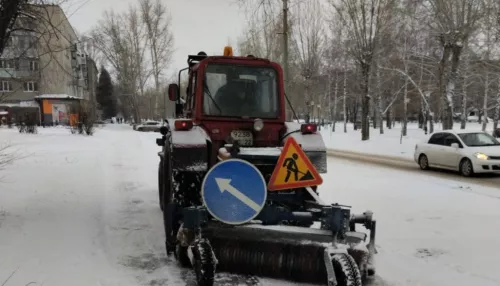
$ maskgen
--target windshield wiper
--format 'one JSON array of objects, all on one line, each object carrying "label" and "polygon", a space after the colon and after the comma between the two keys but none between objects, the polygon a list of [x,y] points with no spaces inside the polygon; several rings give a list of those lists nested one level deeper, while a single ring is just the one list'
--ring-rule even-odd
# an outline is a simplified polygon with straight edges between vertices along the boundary
[{"label": "windshield wiper", "polygon": [[204,92],[207,94],[214,104],[214,106],[218,109],[220,114],[222,114],[222,110],[221,109],[216,102],[212,96],[210,91],[206,82],[206,80],[204,80]]}]

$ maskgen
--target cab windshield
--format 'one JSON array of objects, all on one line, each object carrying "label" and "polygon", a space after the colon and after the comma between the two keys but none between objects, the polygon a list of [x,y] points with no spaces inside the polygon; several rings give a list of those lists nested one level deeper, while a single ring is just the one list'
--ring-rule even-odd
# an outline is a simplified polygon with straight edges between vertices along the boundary
[{"label": "cab windshield", "polygon": [[275,69],[267,67],[243,66],[239,66],[219,64],[209,64],[207,66],[203,83],[204,87],[203,108],[204,115],[212,116],[225,117],[256,118],[275,118],[279,117],[278,98],[277,73]]}]

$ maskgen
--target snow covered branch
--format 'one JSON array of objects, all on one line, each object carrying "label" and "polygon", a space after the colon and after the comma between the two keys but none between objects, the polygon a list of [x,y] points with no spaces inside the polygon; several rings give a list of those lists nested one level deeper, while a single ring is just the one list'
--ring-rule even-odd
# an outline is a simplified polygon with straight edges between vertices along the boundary
[{"label": "snow covered branch", "polygon": [[402,70],[401,70],[397,68],[389,68],[381,66],[380,68],[385,70],[394,71],[399,73],[409,80],[412,85],[416,88],[420,95],[427,109],[430,110],[430,106],[429,104],[426,96],[418,85],[413,79],[412,77]]},{"label": "snow covered branch", "polygon": [[0,144],[0,170],[2,170],[8,165],[12,163],[16,160],[21,158],[21,156],[14,150],[12,150],[12,146],[9,144]]}]

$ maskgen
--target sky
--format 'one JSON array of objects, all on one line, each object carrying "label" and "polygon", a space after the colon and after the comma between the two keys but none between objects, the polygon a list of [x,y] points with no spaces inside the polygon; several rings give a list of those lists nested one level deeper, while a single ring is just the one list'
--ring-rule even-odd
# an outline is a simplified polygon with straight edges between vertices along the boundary
[{"label": "sky", "polygon": [[[172,65],[167,71],[167,75],[187,66],[187,54],[196,54],[200,51],[204,51],[208,54],[222,54],[225,45],[233,44],[235,48],[237,38],[241,35],[246,19],[243,11],[234,0],[163,0],[171,14],[175,46]],[[87,32],[99,22],[104,11],[112,9],[116,12],[125,11],[129,5],[138,5],[138,0],[70,0],[63,7],[70,22],[77,32],[81,34]]]}]

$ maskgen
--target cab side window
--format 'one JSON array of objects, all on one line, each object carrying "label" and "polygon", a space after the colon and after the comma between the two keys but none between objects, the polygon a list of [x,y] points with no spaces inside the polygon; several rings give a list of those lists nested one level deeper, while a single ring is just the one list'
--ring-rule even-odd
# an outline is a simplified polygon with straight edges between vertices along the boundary
[{"label": "cab side window", "polygon": [[187,88],[186,93],[186,98],[187,98],[185,107],[187,116],[191,116],[194,111],[195,105],[195,100],[196,82],[196,72],[192,72],[190,76],[190,83]]}]

